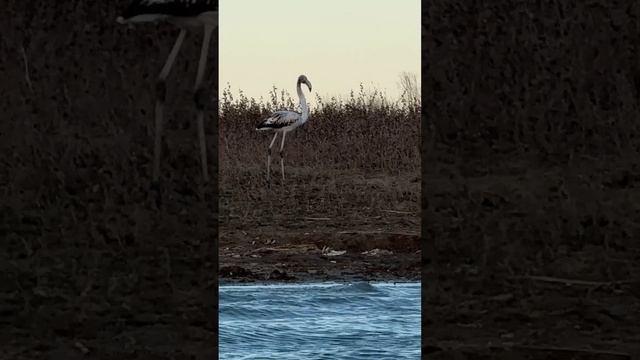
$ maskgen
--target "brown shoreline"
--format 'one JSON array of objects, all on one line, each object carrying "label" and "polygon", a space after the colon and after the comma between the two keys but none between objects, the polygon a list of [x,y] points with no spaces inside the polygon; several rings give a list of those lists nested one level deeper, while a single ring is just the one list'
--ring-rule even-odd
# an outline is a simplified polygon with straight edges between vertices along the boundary
[{"label": "brown shoreline", "polygon": [[[420,281],[420,237],[414,234],[391,232],[305,233],[275,234],[268,229],[249,233],[241,231],[221,233],[221,245],[219,250],[220,264],[219,279],[223,282],[235,283],[244,282],[258,282],[355,281]],[[246,238],[260,238],[250,242]]]},{"label": "brown shoreline", "polygon": [[220,185],[219,279],[230,283],[281,281],[287,282],[308,281],[421,281],[421,253],[419,204],[420,179],[415,172],[394,175],[381,171],[340,170],[299,166],[292,164],[288,169],[289,176],[285,183],[275,176],[271,188],[264,185],[264,168],[260,166],[223,168]]}]

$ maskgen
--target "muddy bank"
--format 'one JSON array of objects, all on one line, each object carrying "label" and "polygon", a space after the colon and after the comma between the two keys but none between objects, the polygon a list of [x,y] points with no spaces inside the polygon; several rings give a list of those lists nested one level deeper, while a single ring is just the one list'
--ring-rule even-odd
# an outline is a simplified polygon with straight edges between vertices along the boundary
[{"label": "muddy bank", "polygon": [[[414,172],[395,176],[384,172],[341,171],[340,170],[293,166],[289,168],[289,178],[283,184],[277,177],[270,189],[264,185],[264,166],[257,166],[248,168],[230,167],[224,170],[228,175],[221,178],[220,206],[221,211],[219,248],[221,281],[242,282],[265,281],[339,281],[358,280],[419,281],[421,252],[420,235],[420,220],[418,207],[419,179]],[[232,179],[239,179],[233,184]]]},{"label": "muddy bank", "polygon": [[370,231],[335,233],[319,233],[315,231],[283,234],[271,233],[267,229],[260,231],[241,231],[225,232],[219,252],[221,265],[219,274],[221,282],[244,282],[281,281],[292,282],[315,281],[420,281],[420,243],[419,236],[415,234],[391,233]]}]

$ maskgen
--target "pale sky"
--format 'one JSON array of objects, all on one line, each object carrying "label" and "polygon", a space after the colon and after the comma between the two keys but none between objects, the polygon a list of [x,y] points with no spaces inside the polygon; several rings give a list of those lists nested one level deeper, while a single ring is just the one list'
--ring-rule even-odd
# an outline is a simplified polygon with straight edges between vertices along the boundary
[{"label": "pale sky", "polygon": [[279,89],[286,89],[296,101],[295,88],[298,75],[305,73],[314,87],[309,100],[314,99],[316,92],[323,97],[334,96],[348,97],[350,90],[358,91],[361,82],[366,90],[376,88],[384,91],[393,100],[401,94],[398,85],[401,72],[412,72],[420,79],[421,14],[420,0],[221,0],[219,18],[219,83],[222,90],[230,83],[234,96],[240,88],[249,97],[269,99],[269,92],[274,85]]}]

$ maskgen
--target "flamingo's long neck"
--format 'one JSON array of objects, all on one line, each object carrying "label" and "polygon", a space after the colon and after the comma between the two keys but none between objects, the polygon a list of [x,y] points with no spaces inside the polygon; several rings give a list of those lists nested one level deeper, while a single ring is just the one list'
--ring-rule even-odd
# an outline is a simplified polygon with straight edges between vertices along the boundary
[{"label": "flamingo's long neck", "polygon": [[306,102],[306,99],[303,92],[302,91],[301,86],[301,82],[297,82],[297,93],[299,97],[300,106],[302,110],[302,119],[304,123],[308,118],[309,114],[309,110],[308,106]]}]

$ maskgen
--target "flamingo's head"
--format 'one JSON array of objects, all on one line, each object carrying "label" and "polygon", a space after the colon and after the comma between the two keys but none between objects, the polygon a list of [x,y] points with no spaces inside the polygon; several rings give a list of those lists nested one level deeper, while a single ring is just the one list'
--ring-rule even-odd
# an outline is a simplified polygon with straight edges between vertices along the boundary
[{"label": "flamingo's head", "polygon": [[304,75],[300,75],[297,82],[298,84],[299,85],[304,83],[308,88],[310,92],[312,90],[312,86],[310,82],[306,76]]}]

